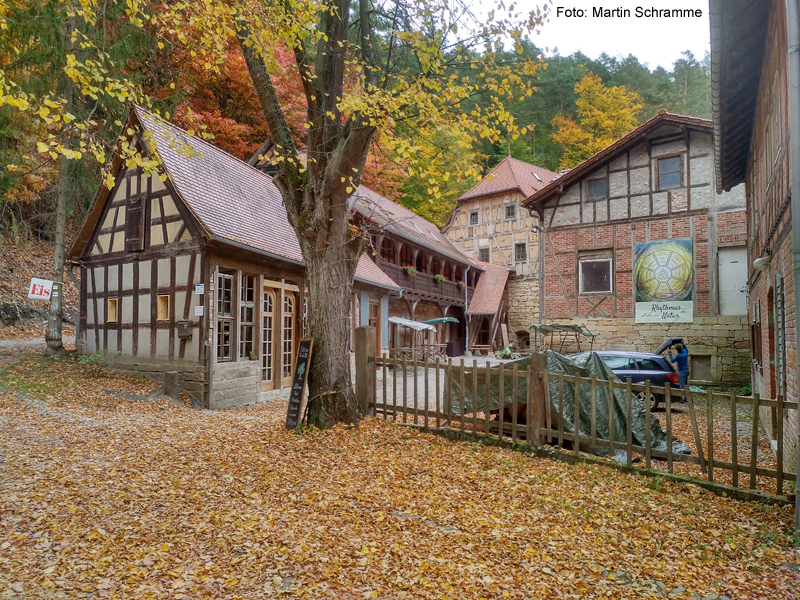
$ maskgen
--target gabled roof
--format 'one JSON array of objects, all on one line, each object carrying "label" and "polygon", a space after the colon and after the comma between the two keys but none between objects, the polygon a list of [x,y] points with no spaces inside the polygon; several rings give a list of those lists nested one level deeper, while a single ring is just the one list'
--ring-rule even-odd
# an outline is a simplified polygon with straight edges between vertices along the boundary
[{"label": "gabled roof", "polygon": [[510,157],[506,157],[492,169],[488,175],[472,188],[458,199],[458,202],[475,198],[493,195],[510,191],[519,190],[526,198],[546,186],[557,174],[544,168]]},{"label": "gabled roof", "polygon": [[467,315],[478,315],[497,314],[502,305],[504,292],[508,278],[512,270],[502,266],[470,259],[472,264],[485,270],[480,277],[467,310]]},{"label": "gabled roof", "polygon": [[765,49],[765,45],[773,40],[767,37],[767,26],[770,10],[767,4],[750,0],[710,0],[712,109],[714,122],[714,131],[716,183],[718,192],[727,191],[744,180],[754,124],[755,114]]},{"label": "gabled roof", "polygon": [[451,259],[463,265],[470,265],[470,260],[454,246],[450,240],[432,223],[408,209],[397,204],[364,186],[359,186],[355,198],[353,209],[365,218],[383,229]]},{"label": "gabled roof", "polygon": [[[174,190],[211,239],[256,251],[296,264],[303,264],[303,258],[295,232],[289,223],[281,195],[271,177],[206,141],[196,137],[137,106],[131,110],[124,131],[133,126],[149,132],[155,142],[155,150]],[[109,193],[103,186],[95,199],[78,236],[69,253],[70,258],[80,257],[85,250]],[[359,258],[355,277],[357,281],[389,289],[400,290],[399,286],[384,273],[366,255]],[[113,161],[116,170],[122,166],[116,151]]]},{"label": "gabled roof", "polygon": [[663,109],[655,116],[607,147],[570,170],[563,173],[556,177],[546,186],[522,202],[526,205],[531,205],[543,202],[553,195],[570,186],[592,172],[598,167],[646,139],[649,134],[665,125],[671,124],[706,131],[712,134],[712,121],[704,119],[668,113]]},{"label": "gabled roof", "polygon": [[[288,220],[281,194],[269,176],[206,141],[194,136],[138,107],[133,108],[143,127],[153,133],[157,144],[156,149],[163,163],[164,168],[178,193],[212,237],[239,242],[256,249],[302,263],[302,254],[295,233]],[[197,155],[187,158],[185,150],[188,145]]]}]

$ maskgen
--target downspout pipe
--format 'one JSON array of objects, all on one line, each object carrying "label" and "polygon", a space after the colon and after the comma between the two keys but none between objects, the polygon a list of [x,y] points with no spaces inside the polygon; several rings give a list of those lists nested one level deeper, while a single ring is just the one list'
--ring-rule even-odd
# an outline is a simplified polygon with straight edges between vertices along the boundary
[{"label": "downspout pipe", "polygon": [[464,311],[465,323],[465,348],[464,350],[465,354],[470,351],[469,340],[469,318],[467,312],[469,308],[468,285],[466,285],[468,280],[468,276],[471,266],[467,266],[467,267],[464,273],[464,299],[465,307]]},{"label": "downspout pipe", "polygon": [[[789,91],[789,135],[791,199],[792,254],[792,268],[795,304],[795,344],[798,344],[797,315],[797,304],[800,297],[800,8],[797,0],[786,0]],[[795,531],[800,534],[800,494],[796,494],[795,503]],[[800,374],[800,352],[796,352],[795,381]],[[800,467],[800,428],[798,434],[798,458],[797,466]],[[797,488],[800,488],[800,468],[797,469]]]}]

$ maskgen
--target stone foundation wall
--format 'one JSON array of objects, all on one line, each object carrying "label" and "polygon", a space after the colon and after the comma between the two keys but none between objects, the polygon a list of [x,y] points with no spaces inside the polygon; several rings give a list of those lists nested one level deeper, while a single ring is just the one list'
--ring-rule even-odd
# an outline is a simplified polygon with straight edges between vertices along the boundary
[{"label": "stone foundation wall", "polygon": [[260,361],[239,361],[238,362],[218,363],[213,366],[212,379],[212,388],[208,409],[217,409],[257,402],[261,391],[260,372]]},{"label": "stone foundation wall", "polygon": [[115,371],[141,376],[163,385],[166,372],[178,372],[178,385],[180,389],[188,394],[200,404],[205,405],[204,399],[205,393],[205,370],[203,364],[195,362],[168,362],[163,359],[146,359],[141,357],[119,356],[114,361],[112,367]]},{"label": "stone foundation wall", "polygon": [[518,338],[525,336],[516,336],[517,332],[529,332],[528,326],[532,323],[537,323],[539,316],[539,290],[538,279],[534,278],[518,279],[510,279],[508,283],[508,318],[509,338],[512,343],[516,340],[517,348],[523,349],[522,340]]},{"label": "stone foundation wall", "polygon": [[[716,316],[712,317],[695,317],[694,323],[647,324],[635,323],[633,318],[603,318],[559,319],[558,322],[582,325],[593,333],[598,333],[601,337],[594,341],[593,350],[631,350],[645,352],[654,352],[666,337],[683,337],[690,350],[691,381],[740,385],[750,382],[749,330],[746,316]],[[563,353],[579,352],[579,347],[572,339],[564,346]],[[580,350],[586,351],[590,349],[589,338],[581,338]],[[560,343],[557,335],[553,341],[553,349],[559,351]],[[549,348],[550,338],[546,342]]]}]

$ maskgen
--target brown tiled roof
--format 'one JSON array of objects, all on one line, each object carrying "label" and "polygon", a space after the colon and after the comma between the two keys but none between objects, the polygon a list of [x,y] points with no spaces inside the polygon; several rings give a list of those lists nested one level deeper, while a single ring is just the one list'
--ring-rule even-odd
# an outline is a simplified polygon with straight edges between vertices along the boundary
[{"label": "brown tiled roof", "polygon": [[[295,232],[289,223],[281,195],[271,177],[202,139],[192,136],[182,129],[136,106],[130,116],[131,124],[139,123],[143,129],[152,133],[162,165],[176,191],[208,235],[223,242],[230,242],[289,261],[302,264],[303,258]],[[357,266],[356,280],[383,288],[401,289],[367,257],[361,256]],[[97,204],[103,202],[107,194],[100,193],[96,199],[78,238],[70,251],[71,258],[80,256],[99,215]]]},{"label": "brown tiled roof", "polygon": [[[302,254],[294,231],[289,222],[280,192],[267,175],[202,139],[188,135],[186,131],[159,118],[136,106],[135,112],[142,126],[153,134],[156,142],[156,150],[176,190],[210,235],[241,243],[247,246],[297,262],[303,262]],[[194,152],[195,156],[186,156],[189,148]]]},{"label": "brown tiled roof", "polygon": [[519,190],[526,198],[541,189],[551,181],[557,174],[547,169],[510,157],[506,157],[482,180],[458,199],[459,202],[480,197],[487,196],[509,191]]},{"label": "brown tiled roof", "polygon": [[503,296],[507,280],[511,271],[505,267],[470,259],[470,262],[484,269],[478,281],[467,311],[467,315],[497,314],[502,305]]},{"label": "brown tiled roof", "polygon": [[408,209],[397,204],[370,189],[363,186],[359,186],[353,209],[365,218],[386,230],[426,248],[465,265],[470,265],[470,260],[454,246],[450,240],[432,223]]},{"label": "brown tiled roof", "polygon": [[668,113],[662,109],[658,114],[604,149],[573,168],[557,176],[547,185],[522,202],[526,205],[530,205],[544,201],[563,188],[571,185],[584,176],[589,174],[597,167],[639,142],[639,138],[658,126],[669,123],[686,125],[712,133],[712,121],[694,117]]},{"label": "brown tiled roof", "polygon": [[391,277],[378,267],[372,259],[365,253],[360,256],[355,275],[355,280],[365,283],[385,288],[393,288],[397,290],[402,289]]}]

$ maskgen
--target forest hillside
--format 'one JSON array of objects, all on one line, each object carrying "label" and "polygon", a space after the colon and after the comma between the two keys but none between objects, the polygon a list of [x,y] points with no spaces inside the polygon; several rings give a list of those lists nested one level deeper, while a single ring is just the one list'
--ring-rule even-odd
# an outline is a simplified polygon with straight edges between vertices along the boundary
[{"label": "forest hillside", "polygon": [[[69,231],[76,231],[103,178],[102,166],[111,155],[132,98],[147,98],[152,110],[247,161],[270,134],[242,52],[235,40],[223,48],[223,59],[210,62],[193,42],[203,39],[202,24],[196,23],[170,40],[145,23],[132,23],[121,3],[110,2],[103,18],[70,39],[64,35],[71,21],[59,2],[20,2],[0,13],[0,62],[3,78],[0,82],[0,186],[0,309],[3,324],[42,321],[45,307],[28,303],[25,294],[30,276],[48,277],[59,197],[65,204]],[[539,48],[523,38],[513,49],[473,47],[465,54],[477,64],[491,53],[491,64],[504,65],[526,60],[537,63],[520,83],[529,93],[503,97],[502,119],[493,125],[493,135],[474,136],[454,125],[403,134],[417,137],[415,149],[426,169],[413,165],[402,145],[375,134],[361,182],[442,226],[460,196],[507,155],[554,170],[567,168],[662,110],[710,119],[709,59],[686,52],[670,69],[650,69],[633,55],[592,59],[582,54],[544,56]],[[278,47],[273,56],[278,65],[273,81],[291,131],[300,149],[306,142],[306,105],[299,79],[293,76],[295,55]],[[460,106],[464,114],[492,111],[490,94],[476,94]],[[599,111],[616,124],[615,130],[595,131],[590,124]],[[76,304],[74,285],[68,282],[66,320],[74,320]],[[56,135],[71,128],[81,142],[59,147]],[[60,122],[66,95],[70,101],[70,123]],[[102,70],[89,60],[101,47]],[[475,83],[487,75],[475,70]],[[86,74],[93,68],[97,82]]]}]

